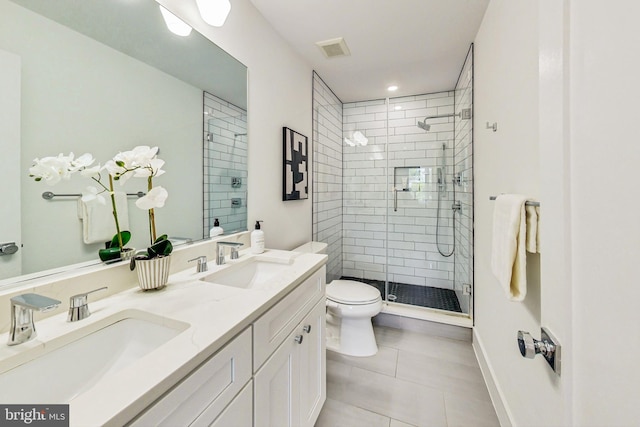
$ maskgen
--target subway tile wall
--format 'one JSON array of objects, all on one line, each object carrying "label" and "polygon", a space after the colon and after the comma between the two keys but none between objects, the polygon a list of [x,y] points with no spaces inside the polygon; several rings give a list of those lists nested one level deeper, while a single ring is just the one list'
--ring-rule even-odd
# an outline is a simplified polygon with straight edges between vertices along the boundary
[{"label": "subway tile wall", "polygon": [[[472,141],[473,119],[455,118],[455,167],[456,179],[460,181],[456,188],[456,198],[460,201],[462,209],[457,217],[455,238],[456,248],[455,283],[454,287],[463,312],[468,314],[471,309],[471,297],[463,293],[463,286],[473,284],[473,146]],[[473,45],[469,51],[455,89],[456,113],[461,113],[463,109],[470,109],[473,113]]]},{"label": "subway tile wall", "polygon": [[213,227],[214,218],[218,218],[221,226],[226,233],[247,229],[247,116],[246,111],[222,99],[208,93],[204,91],[204,124],[203,128],[204,187],[204,203],[205,207],[203,229],[203,237],[209,237],[209,230]]},{"label": "subway tile wall", "polygon": [[386,249],[387,183],[386,168],[387,116],[385,99],[354,103],[344,103],[343,108],[343,137],[355,142],[353,133],[357,131],[363,134],[368,140],[366,145],[343,144],[343,260],[343,275],[352,277],[382,280],[386,280]]},{"label": "subway tile wall", "polygon": [[343,181],[342,120],[343,112],[342,103],[315,72],[313,78],[313,176],[312,184],[313,200],[312,236],[314,240],[328,243],[327,281],[339,278],[343,272],[342,250],[343,240]]}]

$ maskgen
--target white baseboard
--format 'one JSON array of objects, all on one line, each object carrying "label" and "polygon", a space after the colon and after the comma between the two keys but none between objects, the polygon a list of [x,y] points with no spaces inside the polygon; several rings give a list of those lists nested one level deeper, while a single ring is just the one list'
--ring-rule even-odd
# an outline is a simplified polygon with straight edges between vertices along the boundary
[{"label": "white baseboard", "polygon": [[501,427],[514,427],[513,419],[507,405],[502,391],[494,376],[494,371],[486,356],[485,350],[481,340],[477,334],[477,331],[474,327],[472,345],[489,393]]}]

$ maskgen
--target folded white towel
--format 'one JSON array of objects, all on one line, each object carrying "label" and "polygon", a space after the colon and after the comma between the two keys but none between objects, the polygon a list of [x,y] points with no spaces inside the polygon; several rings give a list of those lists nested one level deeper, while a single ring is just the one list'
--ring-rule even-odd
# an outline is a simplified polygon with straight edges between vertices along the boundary
[{"label": "folded white towel", "polygon": [[[79,214],[83,224],[83,240],[85,244],[99,243],[103,243],[111,240],[116,233],[115,223],[113,217],[111,201],[109,197],[105,197],[107,203],[101,204],[95,199],[86,203],[79,199],[78,204]],[[116,192],[115,197],[118,215],[120,231],[129,230],[128,203],[126,193],[120,192]]]},{"label": "folded white towel", "polygon": [[495,201],[493,220],[492,251],[491,263],[492,271],[506,292],[508,298],[514,301],[522,301],[526,295],[526,258],[525,247],[526,231],[525,208],[526,196],[513,194],[498,195]]},{"label": "folded white towel", "polygon": [[540,253],[539,242],[539,236],[538,232],[539,228],[539,207],[537,206],[525,205],[526,219],[526,250],[531,253]]}]

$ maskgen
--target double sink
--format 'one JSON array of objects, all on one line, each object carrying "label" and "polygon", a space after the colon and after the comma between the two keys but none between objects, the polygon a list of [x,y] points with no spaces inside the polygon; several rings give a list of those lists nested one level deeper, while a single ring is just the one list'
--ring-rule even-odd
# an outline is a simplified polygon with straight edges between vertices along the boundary
[{"label": "double sink", "polygon": [[[88,390],[104,378],[117,372],[150,354],[189,328],[189,323],[166,318],[143,310],[127,309],[95,322],[89,321],[86,326],[55,338],[42,345],[35,345],[10,357],[0,360],[0,384],[0,403],[46,402],[51,403],[66,403]],[[205,274],[186,271],[175,275],[181,281],[200,281],[222,286],[250,290],[269,289],[275,277],[285,275],[293,263],[293,258],[270,258],[257,256],[221,267],[217,271]]]}]

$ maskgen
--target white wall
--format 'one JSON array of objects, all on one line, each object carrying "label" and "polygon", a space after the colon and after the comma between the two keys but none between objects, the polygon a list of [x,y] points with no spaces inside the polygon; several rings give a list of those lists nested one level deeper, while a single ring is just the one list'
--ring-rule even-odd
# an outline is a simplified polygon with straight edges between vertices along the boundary
[{"label": "white wall", "polygon": [[[479,123],[495,120],[488,113],[494,113],[500,129],[495,135],[476,132],[476,346],[490,368],[492,381],[506,408],[500,414],[505,424],[526,425],[636,426],[640,415],[640,369],[637,362],[640,352],[637,265],[640,254],[637,177],[640,154],[635,138],[640,88],[633,84],[633,73],[640,64],[638,21],[640,5],[632,2],[602,2],[595,0],[543,0],[534,5],[527,2],[492,0],[476,41],[476,89],[476,113]],[[501,175],[508,188],[493,191],[517,191],[539,196],[541,203],[541,262],[540,289],[521,304],[506,302],[497,291],[488,264],[490,211],[484,198]],[[515,348],[515,330],[530,329],[537,337],[539,325],[547,326],[557,335],[563,347],[562,377],[554,376],[539,356],[534,360],[521,359]],[[509,158],[503,157],[514,144],[520,146],[520,154]],[[507,121],[517,127],[502,135]],[[500,95],[509,92],[520,95],[514,100]],[[512,65],[505,68],[506,57]],[[514,162],[523,170],[513,169]]]},{"label": "white wall", "polygon": [[[570,43],[571,63],[570,109],[571,213],[574,297],[575,383],[575,425],[638,425],[640,418],[640,355],[640,328],[638,264],[640,257],[640,237],[638,175],[640,156],[637,132],[640,90],[634,79],[640,64],[638,21],[640,14],[640,3],[624,1],[604,2],[594,0],[576,0],[571,2],[570,15],[571,22]],[[592,345],[598,341],[603,344],[597,348]]]},{"label": "white wall", "polygon": [[199,18],[195,1],[173,0],[161,0],[162,4],[177,14],[199,31],[248,67],[249,84],[248,117],[249,157],[249,188],[248,205],[249,229],[257,219],[264,220],[263,226],[267,247],[289,249],[310,240],[312,227],[311,200],[282,202],[282,127],[287,126],[312,139],[312,68],[299,58],[264,19],[248,0],[232,0],[232,10],[224,26],[220,28],[210,27]]},{"label": "white wall", "polygon": [[[527,256],[529,274],[527,296],[523,303],[509,301],[490,269],[493,203],[488,197],[502,193],[519,193],[541,199],[541,243],[543,256],[563,258],[555,253],[554,236],[547,235],[546,222],[555,212],[547,205],[546,188],[541,188],[541,177],[545,172],[541,150],[538,112],[544,108],[539,102],[539,82],[538,3],[522,0],[492,0],[486,12],[475,42],[475,131],[474,135],[475,187],[475,346],[481,357],[486,360],[491,376],[494,399],[503,400],[505,408],[497,404],[498,414],[504,425],[565,425],[567,404],[564,398],[568,384],[563,377],[556,376],[540,356],[533,360],[521,358],[515,338],[519,329],[531,332],[533,336],[539,338],[541,326],[548,326],[561,340],[566,337],[563,320],[547,323],[547,310],[554,312],[556,305],[545,304],[543,294],[553,293],[553,287],[569,286],[558,281],[539,259],[537,255]],[[498,123],[498,132],[485,129],[485,122]],[[558,304],[571,304],[566,300],[558,300]]]}]

